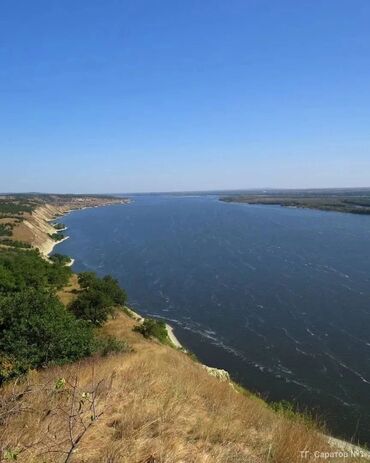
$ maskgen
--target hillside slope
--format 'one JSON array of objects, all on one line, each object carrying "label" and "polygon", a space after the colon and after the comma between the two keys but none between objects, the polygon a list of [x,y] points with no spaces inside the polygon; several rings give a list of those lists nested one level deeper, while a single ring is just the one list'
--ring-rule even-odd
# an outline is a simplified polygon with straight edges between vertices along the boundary
[{"label": "hillside slope", "polygon": [[17,384],[9,384],[3,388],[0,405],[0,440],[2,449],[7,455],[16,454],[18,462],[59,462],[122,463],[239,462],[302,462],[301,449],[313,452],[303,461],[313,461],[314,451],[328,451],[329,447],[324,437],[320,435],[309,421],[274,412],[262,401],[252,395],[237,391],[235,387],[209,375],[203,367],[181,352],[143,337],[131,330],[136,323],[124,314],[119,314],[117,318],[108,322],[104,328],[105,332],[128,341],[133,348],[131,353],[91,358],[75,364],[30,373],[25,381]]}]

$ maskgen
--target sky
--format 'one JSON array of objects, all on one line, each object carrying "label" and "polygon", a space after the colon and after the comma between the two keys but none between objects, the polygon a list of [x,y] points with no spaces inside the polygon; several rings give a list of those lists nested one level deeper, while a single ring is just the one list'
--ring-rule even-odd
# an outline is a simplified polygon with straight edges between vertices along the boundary
[{"label": "sky", "polygon": [[370,187],[370,1],[364,0],[0,0],[0,192],[16,192],[103,193],[263,188]]}]

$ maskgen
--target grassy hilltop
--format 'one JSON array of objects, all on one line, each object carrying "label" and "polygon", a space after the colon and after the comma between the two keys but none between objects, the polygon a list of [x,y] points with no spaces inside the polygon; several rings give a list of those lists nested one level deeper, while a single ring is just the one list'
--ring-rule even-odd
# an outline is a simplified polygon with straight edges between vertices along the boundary
[{"label": "grassy hilltop", "polygon": [[[154,321],[141,322],[125,307],[126,295],[115,280],[108,276],[101,278],[89,272],[76,275],[65,265],[69,259],[62,256],[50,260],[35,247],[35,243],[42,249],[41,238],[48,241],[49,225],[46,221],[74,205],[76,198],[43,198],[37,197],[5,198],[1,217],[14,225],[0,248],[0,462],[16,461],[31,463],[61,462],[90,463],[200,463],[217,462],[232,463],[269,462],[280,463],[317,461],[317,452],[324,452],[326,461],[344,461],[334,453],[342,444],[328,439],[312,418],[295,413],[286,403],[271,406],[211,369],[206,369],[186,353],[173,347],[165,331],[164,325]],[[18,227],[26,221],[31,226],[25,242],[15,238]],[[112,199],[90,198],[83,205],[105,204]],[[40,236],[33,235],[36,227]],[[303,459],[301,451],[307,451]]]}]

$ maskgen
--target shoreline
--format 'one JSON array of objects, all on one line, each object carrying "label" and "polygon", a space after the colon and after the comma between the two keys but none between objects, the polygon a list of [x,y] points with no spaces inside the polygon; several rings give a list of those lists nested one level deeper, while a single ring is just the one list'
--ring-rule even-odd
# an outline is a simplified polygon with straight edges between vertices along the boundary
[{"label": "shoreline", "polygon": [[181,349],[182,351],[187,352],[187,351],[184,347],[180,342],[174,333],[174,329],[170,324],[166,323],[165,323],[167,334],[169,338],[172,343],[177,349]]},{"label": "shoreline", "polygon": [[[57,241],[56,242],[49,237],[43,246],[43,250],[39,248],[41,253],[48,259],[56,246],[64,241],[70,237],[68,235],[61,240]],[[171,342],[175,347],[177,349],[181,350],[186,353],[187,352],[186,348],[182,345],[174,333],[174,329],[171,325],[166,322],[165,324],[167,332],[168,337]],[[99,207],[104,207],[104,205],[99,206],[86,206],[76,209],[69,209],[55,217],[51,220],[57,220],[62,218],[63,216],[75,211]],[[145,318],[130,308],[126,307],[130,312],[139,323],[144,323]],[[72,267],[76,260],[72,257],[70,255],[71,261],[65,265],[68,267]],[[62,231],[68,229],[67,225],[65,228],[57,231]]]},{"label": "shoreline", "polygon": [[50,256],[50,255],[54,249],[54,247],[66,240],[69,239],[69,236],[67,236],[62,239],[58,241],[55,241],[51,239],[53,242],[46,242],[44,245],[44,249],[40,250],[41,253],[47,258],[51,257]]},{"label": "shoreline", "polygon": [[77,204],[70,201],[60,205],[60,204],[45,203],[36,208],[24,222],[24,223],[32,234],[32,238],[25,241],[30,243],[32,247],[37,248],[43,256],[47,260],[56,245],[68,238],[68,236],[59,241],[55,242],[48,234],[56,233],[67,230],[67,226],[59,230],[55,228],[54,224],[59,222],[62,218],[64,216],[74,211],[107,206],[112,205],[127,205],[130,201],[124,198],[120,198],[115,200],[110,200],[96,204],[91,202],[92,198],[87,198],[91,203],[87,205],[80,202]]},{"label": "shoreline", "polygon": [[64,265],[67,267],[72,267],[75,261],[75,259],[73,258],[71,258],[71,261]]},{"label": "shoreline", "polygon": [[[182,350],[185,353],[189,352],[186,349],[180,342],[174,333],[174,329],[171,324],[165,323],[165,326],[167,331],[167,335],[169,339],[176,349]],[[129,307],[126,306],[125,308],[136,321],[141,324],[145,321],[145,317],[144,317]]]}]

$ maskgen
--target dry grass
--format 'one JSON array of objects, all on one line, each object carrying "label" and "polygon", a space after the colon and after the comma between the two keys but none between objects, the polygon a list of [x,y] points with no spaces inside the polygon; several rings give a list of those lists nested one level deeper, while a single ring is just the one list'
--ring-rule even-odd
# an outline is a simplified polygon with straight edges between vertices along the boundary
[{"label": "dry grass", "polygon": [[[308,423],[289,419],[272,411],[260,399],[239,393],[230,385],[211,376],[198,364],[182,353],[152,341],[148,341],[132,331],[133,321],[121,313],[117,319],[109,322],[103,330],[124,338],[134,347],[135,352],[110,357],[89,359],[76,364],[31,373],[22,384],[9,384],[1,391],[0,410],[0,448],[4,454],[5,449],[18,452],[18,462],[131,463],[155,462],[160,463],[231,463],[268,462],[272,463],[309,462],[314,458],[301,459],[300,450],[326,450],[328,446],[323,437]],[[78,439],[71,452],[71,443]],[[56,382],[63,377],[67,383]]]},{"label": "dry grass", "polygon": [[61,302],[66,306],[70,303],[75,299],[80,288],[78,281],[78,275],[74,273],[71,275],[68,285],[64,287],[64,288],[57,292],[57,295]]}]

